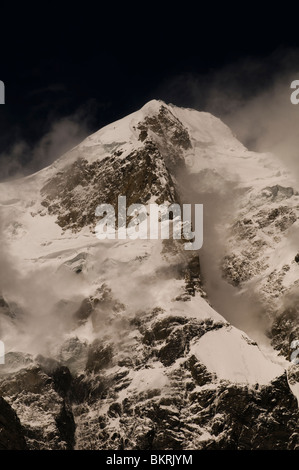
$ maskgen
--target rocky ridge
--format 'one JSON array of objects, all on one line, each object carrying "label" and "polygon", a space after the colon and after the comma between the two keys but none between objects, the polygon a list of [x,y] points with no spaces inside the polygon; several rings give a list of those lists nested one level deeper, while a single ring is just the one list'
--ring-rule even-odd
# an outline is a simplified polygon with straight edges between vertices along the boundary
[{"label": "rocky ridge", "polygon": [[[48,263],[53,272],[70,271],[75,293],[80,279],[83,287],[78,300],[64,300],[72,314],[63,342],[50,349],[52,354],[9,351],[0,378],[0,448],[63,449],[298,449],[298,403],[290,385],[297,382],[296,366],[288,374],[279,366],[264,358],[256,343],[213,310],[206,293],[197,254],[185,252],[182,241],[149,241],[138,244],[113,242],[100,257],[94,246],[95,207],[101,203],[115,204],[118,195],[126,195],[128,203],[173,202],[185,203],[178,174],[193,172],[193,182],[204,171],[206,183],[217,181],[216,192],[225,179],[234,177],[214,164],[223,148],[223,158],[247,163],[249,157],[224,126],[208,115],[193,118],[193,112],[182,118],[184,111],[158,102],[148,104],[141,117],[135,115],[130,122],[130,138],[121,136],[123,131],[107,129],[76,148],[74,160],[63,158],[39,177],[37,186],[40,196],[20,222],[25,234],[28,223],[42,224],[43,220],[59,229],[54,235],[41,236],[41,255],[32,262]],[[242,189],[239,209],[229,227],[226,251],[221,262],[223,277],[239,291],[258,278],[258,292],[273,318],[273,344],[287,356],[288,338],[296,336],[297,312],[293,307],[280,316],[278,300],[296,285],[297,260],[284,258],[282,266],[273,267],[272,260],[298,219],[297,192],[277,176],[278,182]],[[0,315],[14,326],[25,312],[3,293]],[[62,244],[58,236],[62,229],[61,240],[79,241],[74,249]],[[21,213],[23,201],[13,204],[12,214]],[[133,290],[142,292],[143,299],[133,299]],[[16,222],[8,219],[6,231]],[[284,283],[289,274],[292,282]],[[107,137],[112,132],[112,143]],[[120,142],[115,141],[119,132]]]}]

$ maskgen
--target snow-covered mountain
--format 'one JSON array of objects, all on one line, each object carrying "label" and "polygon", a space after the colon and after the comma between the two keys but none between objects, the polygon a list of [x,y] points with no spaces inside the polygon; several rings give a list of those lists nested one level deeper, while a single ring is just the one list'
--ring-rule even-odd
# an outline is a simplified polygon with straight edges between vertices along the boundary
[{"label": "snow-covered mountain", "polygon": [[[5,365],[0,365],[0,448],[59,449],[271,449],[298,448],[298,367],[290,362],[290,342],[299,338],[296,292],[299,270],[296,241],[299,209],[299,183],[274,155],[249,152],[220,120],[209,114],[152,101],[140,110],[96,132],[47,168],[31,176],[0,185],[0,205],[2,237],[0,289],[0,338],[6,346]],[[202,203],[204,207],[204,245],[200,251],[186,251],[181,240],[124,239],[98,240],[95,234],[96,219],[95,208],[102,203],[116,205],[119,194],[127,197],[127,203]]]}]

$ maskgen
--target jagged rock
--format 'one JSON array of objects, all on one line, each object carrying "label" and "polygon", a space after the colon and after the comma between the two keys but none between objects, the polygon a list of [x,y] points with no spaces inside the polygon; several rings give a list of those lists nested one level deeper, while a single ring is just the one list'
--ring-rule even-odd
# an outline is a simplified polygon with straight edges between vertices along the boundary
[{"label": "jagged rock", "polygon": [[275,185],[271,187],[267,187],[263,190],[263,194],[267,196],[267,197],[271,196],[271,198],[275,200],[280,199],[280,200],[291,197],[295,194],[297,194],[297,192],[291,187],[284,187],[280,185]]},{"label": "jagged rock", "polygon": [[220,323],[206,322],[200,322],[195,319],[188,320],[187,318],[180,316],[177,317],[169,316],[160,320],[156,321],[150,330],[144,330],[141,326],[141,332],[143,332],[143,342],[151,346],[155,352],[156,343],[160,344],[156,354],[160,361],[166,366],[171,365],[177,358],[182,357],[188,352],[190,342],[192,338],[201,336],[206,332],[212,329],[218,329],[224,325]]},{"label": "jagged rock", "polygon": [[271,339],[271,343],[275,349],[280,350],[283,355],[290,361],[291,349],[291,341],[299,339],[299,311],[297,306],[288,308],[275,319],[271,327],[270,334]]},{"label": "jagged rock", "polygon": [[85,298],[81,303],[79,308],[78,309],[74,314],[74,319],[80,323],[84,323],[92,313],[94,307],[93,302],[91,298]]},{"label": "jagged rock", "polygon": [[101,341],[95,340],[90,347],[88,351],[88,356],[86,366],[86,370],[90,372],[97,372],[104,368],[108,367],[111,363],[113,359],[113,350],[111,345],[103,345]]},{"label": "jagged rock", "polygon": [[190,370],[193,378],[196,383],[196,384],[201,386],[206,384],[212,382],[213,378],[213,374],[210,373],[204,365],[199,362],[195,356],[191,356],[189,360],[187,362],[187,366]]},{"label": "jagged rock", "polygon": [[122,409],[120,404],[116,402],[117,403],[112,403],[109,408],[108,412],[108,416],[111,417],[115,418],[122,415]]},{"label": "jagged rock", "polygon": [[57,417],[55,419],[60,435],[62,441],[66,442],[66,450],[72,450],[74,446],[75,442],[75,433],[76,427],[73,415],[71,409],[66,406],[64,401],[61,410]]},{"label": "jagged rock", "polygon": [[[74,442],[74,431],[72,421],[72,412],[70,408],[65,406],[64,401],[60,395],[54,390],[57,386],[52,378],[36,366],[31,366],[30,368],[21,370],[12,375],[8,375],[4,377],[0,384],[0,392],[12,406],[14,410],[18,415],[22,426],[23,433],[28,449],[42,450],[53,449],[66,449],[71,448]],[[62,393],[64,396],[64,389]]]},{"label": "jagged rock", "polygon": [[3,395],[8,396],[12,396],[17,395],[20,391],[24,391],[35,394],[42,394],[46,388],[47,390],[51,385],[51,380],[48,375],[41,371],[42,370],[38,367],[34,365],[32,367],[22,370],[13,375],[5,376],[0,385],[0,390]]},{"label": "jagged rock", "polygon": [[26,442],[24,437],[24,433],[19,419],[16,413],[6,401],[0,396],[0,450],[26,450],[27,448]]},{"label": "jagged rock", "polygon": [[41,369],[44,372],[48,375],[51,375],[56,369],[60,367],[60,364],[56,359],[43,356],[43,355],[40,354],[36,356],[35,360],[38,365]]},{"label": "jagged rock", "polygon": [[15,352],[10,351],[5,354],[5,364],[1,365],[1,372],[2,374],[15,372],[23,368],[25,368],[29,365],[33,363],[33,357],[31,354],[27,354],[15,351]]},{"label": "jagged rock", "polygon": [[248,256],[248,252],[245,251],[238,255],[234,254],[226,255],[222,261],[222,269],[223,277],[234,286],[238,286],[243,283],[249,280],[254,276],[266,268],[267,266],[263,259],[261,260],[252,254]]},{"label": "jagged rock", "polygon": [[53,384],[55,390],[60,396],[65,397],[69,391],[73,380],[72,376],[68,368],[64,366],[59,366],[61,367],[56,368],[51,375],[53,379],[54,383],[54,386]]},{"label": "jagged rock", "polygon": [[159,351],[158,356],[161,362],[166,366],[171,365],[175,360],[184,355],[184,352],[187,346],[187,339],[182,330],[178,330],[173,332],[167,341],[165,345]]},{"label": "jagged rock", "polygon": [[45,184],[42,190],[42,194],[45,198],[43,202],[49,213],[57,215],[57,222],[61,228],[79,231],[85,226],[89,226],[94,229],[96,221],[95,208],[102,203],[109,203],[117,207],[117,195],[127,196],[127,206],[136,203],[146,203],[153,195],[159,205],[166,200],[170,202],[177,202],[173,181],[166,168],[165,163],[155,143],[151,141],[146,143],[144,148],[133,152],[122,160],[115,155],[110,158],[90,163],[83,159],[79,159],[64,171],[59,173]]},{"label": "jagged rock", "polygon": [[22,316],[23,311],[22,310],[19,305],[15,302],[9,302],[9,304],[1,294],[0,297],[0,315],[5,315],[14,320],[15,319]]},{"label": "jagged rock", "polygon": [[[133,250],[131,241],[118,240],[102,245],[95,239],[96,207],[102,203],[116,204],[119,195],[127,196],[127,204],[175,202],[209,201],[206,221],[216,216],[225,252],[211,242],[217,242],[215,223],[209,242],[219,259],[224,280],[246,292],[253,284],[255,295],[265,301],[268,316],[277,320],[273,327],[273,344],[282,351],[287,351],[288,339],[297,335],[296,316],[289,312],[277,317],[277,307],[290,288],[297,288],[294,254],[281,262],[281,245],[287,246],[288,235],[299,219],[298,192],[290,186],[281,186],[287,178],[273,173],[274,162],[267,157],[248,152],[219,120],[206,113],[184,110],[154,102],[140,112],[93,135],[44,171],[17,184],[18,188],[0,186],[0,199],[5,201],[7,192],[19,191],[23,198],[15,199],[13,210],[8,209],[6,233],[10,251],[18,253],[12,240],[21,235],[29,256],[21,262],[32,271],[33,258],[41,273],[57,275],[58,285],[55,294],[64,291],[64,274],[68,282],[69,298],[54,306],[62,318],[65,311],[70,314],[69,327],[58,333],[52,346],[47,332],[42,350],[51,350],[28,360],[21,356],[12,359],[19,367],[5,370],[0,379],[0,392],[19,417],[21,429],[29,449],[153,450],[210,449],[298,449],[298,410],[296,400],[292,392],[298,376],[294,370],[267,383],[251,362],[250,352],[259,354],[250,339],[242,335],[236,338],[223,319],[206,300],[198,256],[184,251],[184,240],[137,241]],[[234,355],[240,354],[240,380],[225,356],[226,350],[218,343],[225,329]],[[1,316],[12,326],[19,315],[4,315],[8,308],[15,314],[13,304],[7,300],[7,305],[0,301]],[[200,348],[210,331],[214,336],[209,357]],[[30,244],[34,229],[34,243],[39,243],[41,252],[38,258],[31,256],[36,247]],[[266,365],[277,374],[276,366],[265,358]],[[18,327],[26,332],[26,322],[15,322]],[[223,209],[222,200],[229,206],[229,214]],[[31,322],[35,312],[27,313]],[[10,414],[11,426],[16,415]],[[268,378],[268,369],[261,370]],[[15,222],[16,212],[21,221]]]},{"label": "jagged rock", "polygon": [[80,339],[76,337],[72,337],[64,342],[60,348],[57,356],[56,367],[61,364],[69,368],[70,371],[75,374],[79,371],[84,369],[86,364],[88,352],[88,346],[87,342],[79,340]]},{"label": "jagged rock", "polygon": [[96,377],[83,374],[73,379],[72,386],[70,392],[70,398],[71,402],[76,403],[95,403],[98,399],[102,399],[106,397],[110,388],[112,384],[112,380],[105,377],[106,376],[97,375]]}]

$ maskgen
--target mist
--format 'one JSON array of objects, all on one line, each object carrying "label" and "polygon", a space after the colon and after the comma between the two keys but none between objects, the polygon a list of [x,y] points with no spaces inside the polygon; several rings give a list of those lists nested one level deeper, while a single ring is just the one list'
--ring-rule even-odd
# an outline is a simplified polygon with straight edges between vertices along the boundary
[{"label": "mist", "polygon": [[[210,112],[223,120],[246,147],[257,152],[272,152],[299,178],[298,152],[299,146],[299,106],[293,105],[290,100],[291,92],[290,83],[299,78],[299,50],[278,50],[269,57],[259,60],[248,58],[204,75],[190,74],[172,78],[166,85],[161,85],[155,96],[178,105]],[[236,215],[238,194],[237,184],[208,180],[213,176],[204,174],[193,176],[183,172],[177,177],[185,204],[204,204],[204,246],[199,252],[204,286],[213,307],[234,325],[256,338],[264,335],[269,325],[269,319],[265,314],[265,308],[257,297],[254,290],[249,294],[228,284],[222,277],[219,264],[227,247],[227,228]],[[22,304],[25,314],[20,320],[17,335],[13,340],[23,348],[29,347],[35,351],[46,350],[53,337],[58,337],[72,327],[72,315],[82,300],[80,296],[66,307],[57,306],[62,299],[67,299],[73,292],[82,288],[82,278],[72,273],[56,273],[49,269],[35,270],[23,276],[16,267],[16,261],[6,253],[5,240],[1,239],[0,258],[1,268],[0,279],[0,293],[5,294],[17,304]],[[52,123],[50,129],[33,147],[24,140],[19,140],[9,149],[0,155],[0,174],[2,180],[29,174],[50,164],[57,158],[84,139],[90,133],[89,120],[80,111],[71,116],[62,118]],[[143,294],[136,297],[135,308],[142,308],[145,301],[150,304],[151,295],[146,282],[140,281],[137,288]],[[132,293],[122,292],[125,297]],[[120,276],[116,269],[116,279]],[[43,336],[46,330],[48,339]],[[30,331],[32,335],[23,334]]]},{"label": "mist", "polygon": [[208,112],[218,117],[229,126],[238,139],[250,150],[261,152],[273,152],[281,159],[282,163],[290,167],[299,175],[299,167],[297,163],[299,138],[298,128],[299,122],[299,105],[292,104],[290,98],[294,90],[290,88],[291,82],[299,78],[299,49],[281,47],[268,56],[257,58],[248,56],[238,61],[205,73],[187,73],[173,77],[159,87],[156,92],[166,101],[181,106]]},{"label": "mist", "polygon": [[186,169],[177,174],[177,180],[184,203],[203,204],[203,246],[198,252],[200,263],[200,273],[204,289],[213,308],[218,312],[228,321],[236,327],[244,331],[254,339],[264,342],[268,342],[265,335],[270,325],[270,320],[266,313],[265,307],[259,300],[253,286],[252,292],[244,291],[231,285],[224,279],[221,267],[221,261],[227,253],[227,243],[230,225],[234,222],[238,208],[238,199],[241,195],[237,179],[234,183],[226,181],[213,172],[203,171],[197,174],[190,174]]},{"label": "mist", "polygon": [[[22,177],[29,175],[49,165],[58,158],[85,139],[91,132],[92,111],[89,107],[82,106],[75,113],[69,116],[62,117],[51,122],[49,130],[38,141],[33,144],[29,144],[25,139],[18,139],[8,148],[0,154],[0,181],[5,181]],[[91,116],[87,115],[90,109]]]},{"label": "mist", "polygon": [[[267,57],[255,58],[248,57],[204,74],[186,74],[174,77],[160,88],[159,93],[167,101],[178,105],[212,113],[228,125],[237,139],[251,151],[271,153],[281,161],[281,166],[290,169],[298,185],[295,189],[299,190],[299,105],[292,104],[290,98],[293,91],[290,86],[293,80],[299,79],[299,49],[280,48]],[[267,313],[267,308],[259,298],[253,281],[250,292],[231,286],[222,276],[220,263],[226,252],[229,226],[237,214],[237,201],[239,197],[237,183],[221,183],[221,178],[216,181],[209,181],[213,175],[202,174],[192,175],[183,172],[177,177],[186,203],[202,203],[204,207],[204,242],[199,254],[204,287],[214,308],[235,326],[245,331],[254,339],[268,343],[266,334],[272,322]]]},{"label": "mist", "polygon": [[67,269],[63,270],[54,270],[50,267],[41,266],[25,272],[20,268],[18,261],[8,249],[1,229],[0,243],[1,241],[0,260],[1,267],[0,276],[0,295],[8,304],[11,315],[0,313],[0,336],[5,344],[7,354],[10,350],[29,352],[33,354],[41,353],[49,354],[55,344],[60,342],[67,331],[71,331],[75,326],[72,315],[82,300],[82,292],[86,284],[73,272]]}]

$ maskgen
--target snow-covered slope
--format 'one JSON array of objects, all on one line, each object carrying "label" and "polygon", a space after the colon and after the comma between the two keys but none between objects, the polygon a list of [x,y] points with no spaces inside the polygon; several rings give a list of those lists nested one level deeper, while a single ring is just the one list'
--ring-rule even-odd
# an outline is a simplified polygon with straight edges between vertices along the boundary
[{"label": "snow-covered slope", "polygon": [[[6,365],[1,367],[0,393],[19,415],[28,448],[94,448],[98,449],[139,448],[171,449],[188,448],[295,448],[296,441],[297,402],[286,376],[288,363],[262,351],[258,345],[213,308],[219,291],[216,285],[214,297],[212,281],[224,271],[227,289],[232,285],[260,293],[263,282],[267,282],[269,260],[276,258],[275,270],[285,269],[289,289],[296,283],[296,266],[283,267],[288,256],[288,236],[297,219],[296,184],[287,170],[271,155],[249,152],[220,120],[208,114],[151,101],[140,110],[98,131],[47,168],[29,177],[0,185],[0,207],[3,248],[1,258],[4,274],[1,278],[0,338],[6,345]],[[203,203],[205,214],[204,246],[200,252],[185,251],[181,240],[98,240],[95,235],[95,209],[99,203],[116,204],[118,195],[127,196],[127,205],[138,202],[147,205],[154,202]],[[198,255],[202,261],[205,283],[202,279]],[[283,199],[284,208],[271,215]],[[267,303],[276,287],[262,300]],[[251,222],[244,220],[248,212]]]}]

